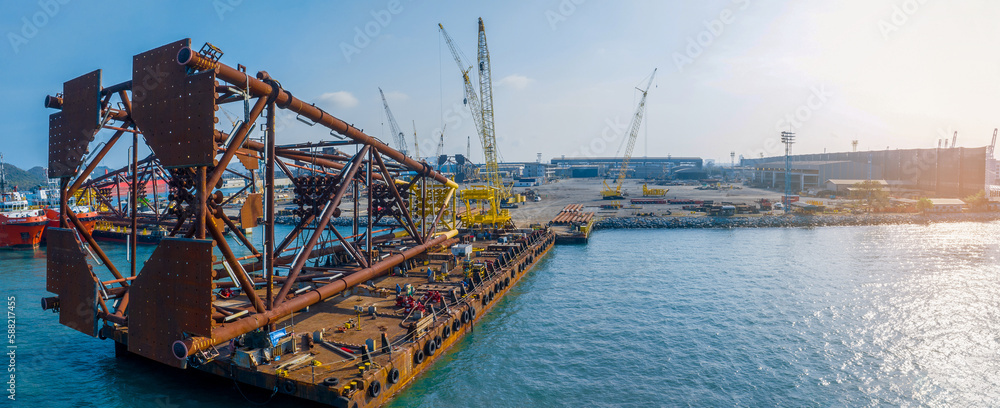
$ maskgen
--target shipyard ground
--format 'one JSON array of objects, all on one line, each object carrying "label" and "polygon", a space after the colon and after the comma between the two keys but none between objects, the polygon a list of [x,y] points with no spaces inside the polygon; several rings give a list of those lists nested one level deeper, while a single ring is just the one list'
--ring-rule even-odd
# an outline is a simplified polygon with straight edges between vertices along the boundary
[{"label": "shipyard ground", "polygon": [[[628,198],[642,198],[642,189],[643,181],[631,179],[625,181],[623,188],[630,195],[624,200],[620,200],[624,207],[618,210],[603,210],[598,206],[609,203],[601,198],[601,192],[603,188],[602,179],[584,178],[563,179],[531,189],[540,195],[541,201],[535,202],[531,201],[519,204],[519,208],[511,211],[512,217],[517,225],[544,224],[551,220],[568,204],[583,204],[585,212],[595,212],[598,218],[631,216],[637,213],[653,213],[659,216],[667,215],[668,210],[671,216],[694,216],[682,209],[682,205],[656,204],[638,205],[639,208],[629,208]],[[698,190],[696,186],[656,186],[649,184],[649,188],[663,188],[670,189],[664,199],[713,200],[718,203],[724,201],[736,203],[755,203],[762,198],[779,202],[782,194],[777,192],[737,185],[740,189]],[[521,193],[526,188],[514,188],[514,192]],[[816,199],[825,203],[838,200]]]},{"label": "shipyard ground", "polygon": [[[554,219],[568,204],[583,204],[583,212],[594,212],[597,218],[620,217],[634,216],[638,213],[653,213],[658,216],[698,216],[682,209],[682,205],[662,204],[629,205],[629,198],[642,198],[642,180],[629,179],[624,182],[623,189],[629,194],[625,200],[619,200],[624,206],[618,210],[601,210],[600,205],[610,203],[600,197],[603,186],[602,179],[591,178],[558,179],[547,184],[529,188],[541,196],[541,201],[527,201],[510,210],[515,226],[527,227],[533,224],[545,224]],[[701,200],[712,200],[717,203],[726,202],[752,204],[761,199],[767,199],[773,202],[780,202],[782,193],[773,191],[734,184],[739,189],[698,190],[696,186],[655,186],[648,183],[649,188],[661,188],[670,189],[664,199]],[[346,218],[352,216],[353,204],[346,200],[339,206]],[[823,198],[808,198],[829,205],[848,201]],[[234,208],[226,211],[232,216],[237,216],[238,210]],[[514,188],[514,193],[522,193],[528,188]],[[366,212],[362,209],[358,215],[365,216]],[[463,189],[469,185],[462,185]]]}]

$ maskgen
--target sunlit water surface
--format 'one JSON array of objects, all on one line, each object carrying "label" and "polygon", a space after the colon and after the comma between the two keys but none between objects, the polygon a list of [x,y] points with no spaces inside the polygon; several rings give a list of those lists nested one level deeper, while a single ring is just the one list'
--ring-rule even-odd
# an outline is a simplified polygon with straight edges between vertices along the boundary
[{"label": "sunlit water surface", "polygon": [[[1000,393],[1000,222],[801,229],[599,231],[587,246],[558,246],[485,317],[481,324],[396,399],[392,406],[635,406],[870,406],[893,405],[965,406],[996,405]],[[131,360],[116,359],[109,341],[101,342],[59,325],[56,316],[37,307],[44,292],[44,251],[0,251],[3,296],[17,296],[17,397],[20,404],[53,407],[242,407],[248,404],[231,382],[189,378],[174,371]],[[304,402],[278,396],[269,405],[280,407],[299,406]],[[243,390],[255,402],[268,400],[269,392]],[[109,246],[114,256],[123,256],[123,246]]]}]

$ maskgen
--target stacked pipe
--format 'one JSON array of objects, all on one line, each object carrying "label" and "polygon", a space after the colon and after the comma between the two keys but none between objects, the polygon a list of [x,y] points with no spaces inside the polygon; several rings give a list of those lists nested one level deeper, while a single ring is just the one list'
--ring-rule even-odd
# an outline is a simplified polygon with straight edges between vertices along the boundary
[{"label": "stacked pipe", "polygon": [[564,207],[556,217],[552,220],[552,224],[558,225],[563,224],[586,223],[591,221],[594,216],[594,212],[582,212],[583,206],[582,204],[569,204]]}]

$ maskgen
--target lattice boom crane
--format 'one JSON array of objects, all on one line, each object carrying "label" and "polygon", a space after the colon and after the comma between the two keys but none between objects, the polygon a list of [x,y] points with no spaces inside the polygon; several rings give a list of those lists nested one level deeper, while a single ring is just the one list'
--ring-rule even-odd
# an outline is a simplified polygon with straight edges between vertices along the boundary
[{"label": "lattice boom crane", "polygon": [[384,94],[381,88],[379,87],[379,92],[383,102],[384,107],[393,137],[399,151],[408,156],[407,146],[404,135],[397,123],[391,111]]},{"label": "lattice boom crane", "polygon": [[505,187],[500,176],[498,166],[498,152],[495,135],[491,76],[490,59],[483,20],[479,17],[478,48],[478,55],[480,90],[482,108],[482,141],[488,180],[491,186],[499,190],[499,200],[504,200],[511,195]]},{"label": "lattice boom crane", "polygon": [[470,220],[469,224],[490,225],[498,226],[511,224],[509,212],[500,208],[500,204],[507,201],[510,194],[506,189],[500,177],[498,166],[498,156],[493,118],[493,108],[490,63],[483,22],[480,17],[479,22],[478,51],[477,56],[479,68],[479,91],[477,92],[469,77],[469,72],[473,68],[464,64],[461,54],[441,23],[439,27],[462,74],[465,90],[465,102],[469,107],[481,141],[484,153],[486,187],[463,190],[462,195],[467,202],[467,206],[471,206],[471,201],[489,201],[489,211],[483,215],[463,218]]},{"label": "lattice boom crane", "polygon": [[656,72],[655,68],[645,88],[639,90],[643,93],[630,124],[626,148],[616,182],[615,188],[611,188],[605,181],[604,184],[605,189],[602,192],[602,198],[611,200],[624,198],[622,191],[622,183],[625,179],[637,136],[644,113],[646,98]]}]

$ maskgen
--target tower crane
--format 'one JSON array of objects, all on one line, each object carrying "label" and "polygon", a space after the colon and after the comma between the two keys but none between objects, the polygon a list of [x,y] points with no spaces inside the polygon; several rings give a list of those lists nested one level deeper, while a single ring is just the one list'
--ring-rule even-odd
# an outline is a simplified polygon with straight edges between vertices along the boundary
[{"label": "tower crane", "polygon": [[406,142],[405,141],[405,137],[398,125],[390,109],[382,89],[379,87],[379,91],[389,123],[390,129],[393,133],[393,137],[399,151],[405,155],[408,155]]},{"label": "tower crane", "polygon": [[624,194],[622,190],[622,184],[626,176],[629,164],[639,128],[643,117],[646,99],[649,88],[655,76],[656,69],[653,70],[645,89],[637,89],[642,92],[642,95],[630,124],[627,141],[627,145],[615,184],[614,189],[604,181],[604,190],[602,190],[602,198],[608,200],[624,199]]}]

